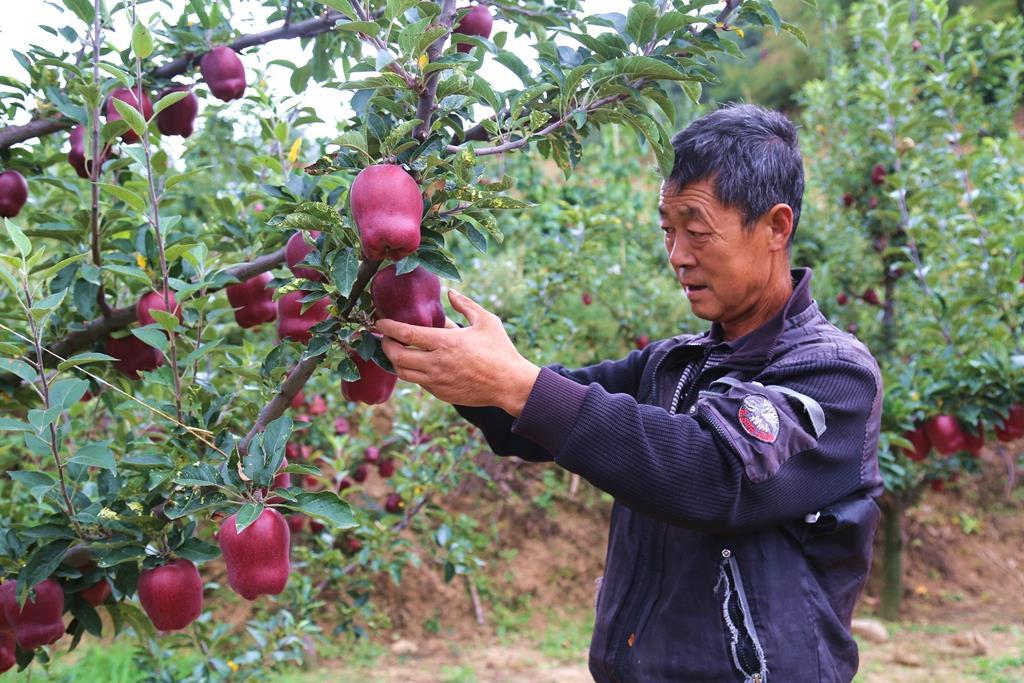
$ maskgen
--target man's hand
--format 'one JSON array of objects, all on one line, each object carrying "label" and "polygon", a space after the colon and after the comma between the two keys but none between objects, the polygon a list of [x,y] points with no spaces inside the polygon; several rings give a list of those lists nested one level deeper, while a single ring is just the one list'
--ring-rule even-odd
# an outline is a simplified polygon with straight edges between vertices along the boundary
[{"label": "man's hand", "polygon": [[449,319],[444,329],[410,325],[387,319],[378,320],[376,330],[384,335],[383,350],[392,363],[400,379],[418,384],[435,396],[448,403],[474,407],[497,406],[515,417],[520,414],[541,369],[521,356],[507,335],[500,319],[468,298],[452,290],[449,299],[454,309],[463,314],[470,323],[470,327],[460,328]]}]

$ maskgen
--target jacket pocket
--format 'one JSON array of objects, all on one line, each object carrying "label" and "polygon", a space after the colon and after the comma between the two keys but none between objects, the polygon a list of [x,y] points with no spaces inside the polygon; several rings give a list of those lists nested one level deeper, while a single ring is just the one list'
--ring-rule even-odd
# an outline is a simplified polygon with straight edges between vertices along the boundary
[{"label": "jacket pocket", "polygon": [[719,577],[715,589],[721,603],[721,612],[733,665],[745,683],[767,683],[768,669],[764,653],[757,634],[737,562],[729,549],[723,549]]}]

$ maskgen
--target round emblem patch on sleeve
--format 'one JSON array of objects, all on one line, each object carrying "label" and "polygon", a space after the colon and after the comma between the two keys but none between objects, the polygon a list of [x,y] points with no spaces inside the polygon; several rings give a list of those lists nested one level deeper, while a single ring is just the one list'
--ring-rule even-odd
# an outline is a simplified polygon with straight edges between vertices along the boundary
[{"label": "round emblem patch on sleeve", "polygon": [[751,394],[742,400],[738,413],[738,419],[740,424],[747,433],[756,439],[768,443],[774,443],[778,437],[780,421],[776,408],[768,399],[761,395]]}]

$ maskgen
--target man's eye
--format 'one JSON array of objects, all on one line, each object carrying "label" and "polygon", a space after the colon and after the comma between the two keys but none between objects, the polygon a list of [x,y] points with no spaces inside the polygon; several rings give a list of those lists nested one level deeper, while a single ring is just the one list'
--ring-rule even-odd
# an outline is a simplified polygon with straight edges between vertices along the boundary
[{"label": "man's eye", "polygon": [[691,239],[699,240],[704,238],[707,234],[702,232],[698,232],[690,230],[687,230],[688,234]]}]

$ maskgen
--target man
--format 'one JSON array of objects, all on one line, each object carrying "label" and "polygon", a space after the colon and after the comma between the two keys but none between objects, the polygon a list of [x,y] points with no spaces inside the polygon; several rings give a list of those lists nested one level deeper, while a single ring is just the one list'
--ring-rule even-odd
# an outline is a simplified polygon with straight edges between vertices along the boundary
[{"label": "man", "polygon": [[457,292],[450,293],[451,305],[469,320],[469,328],[429,329],[380,320],[385,350],[402,379],[418,383],[480,427],[495,453],[557,463],[614,496],[605,573],[598,597],[589,664],[596,681],[850,682],[858,667],[857,647],[849,632],[853,607],[867,577],[879,511],[873,499],[882,489],[877,459],[882,390],[878,367],[866,347],[825,320],[810,294],[810,269],[790,269],[790,246],[798,223],[803,191],[802,160],[794,127],[784,116],[751,105],[725,107],[696,121],[674,139],[675,165],[662,187],[659,208],[668,258],[696,316],[711,322],[710,331],[658,341],[621,359],[573,371],[557,366],[539,369],[516,352],[499,319]]}]

